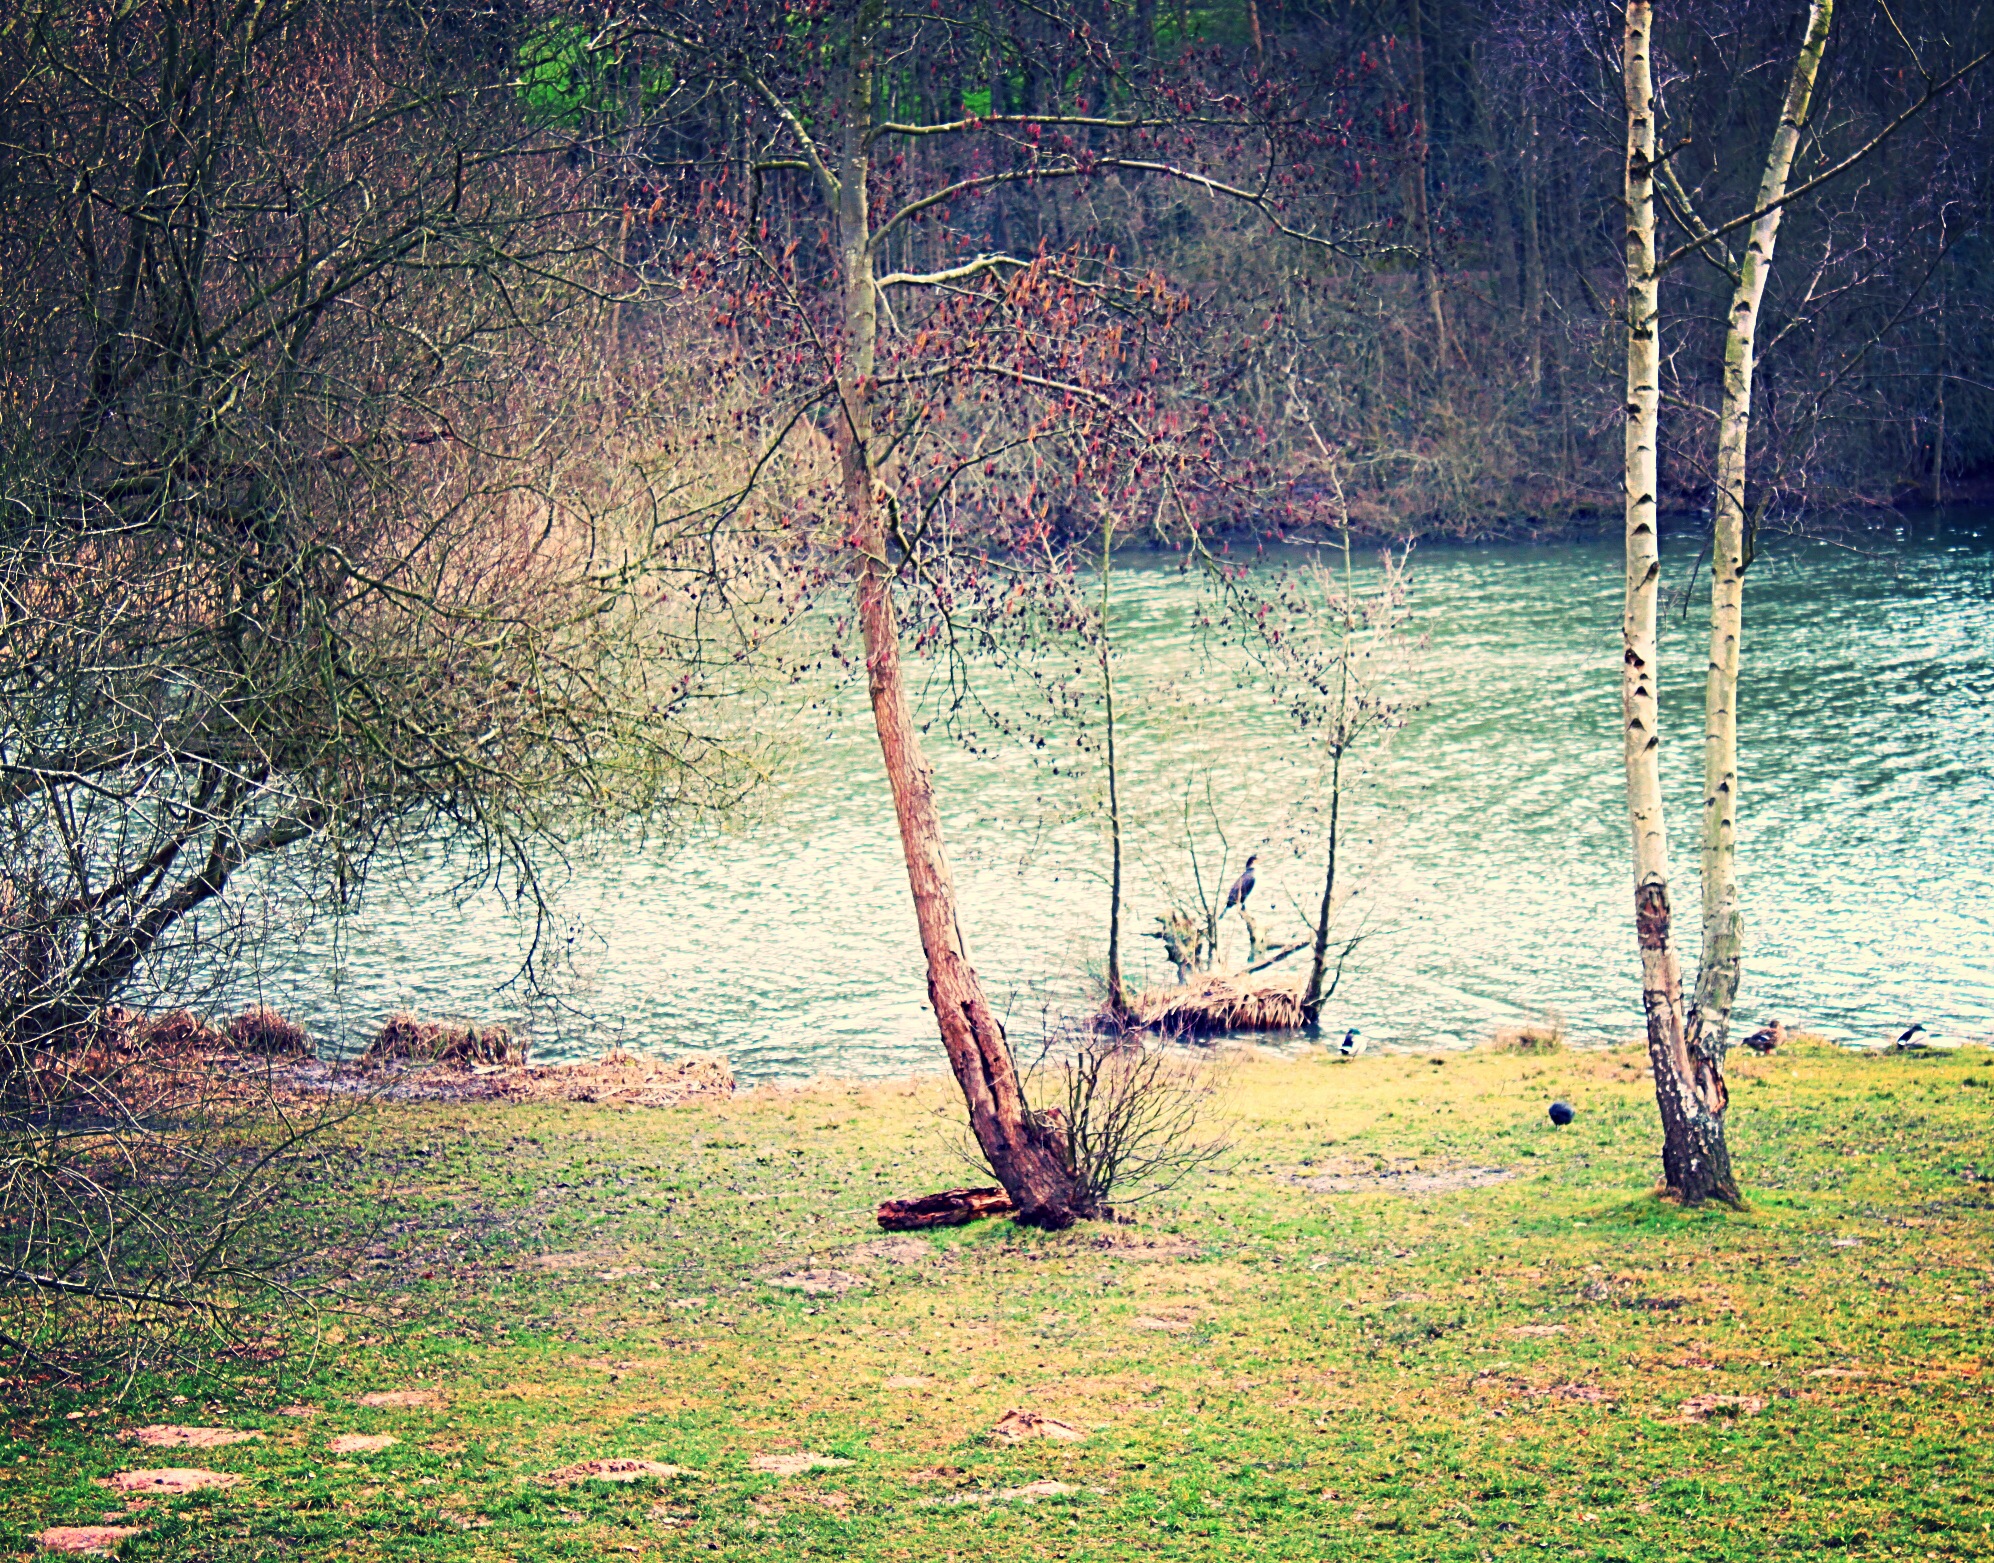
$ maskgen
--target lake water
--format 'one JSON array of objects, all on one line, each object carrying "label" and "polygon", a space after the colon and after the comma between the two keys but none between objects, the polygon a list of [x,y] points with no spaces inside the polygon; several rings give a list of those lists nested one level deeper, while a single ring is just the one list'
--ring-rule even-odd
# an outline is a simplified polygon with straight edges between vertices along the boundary
[{"label": "lake water", "polygon": [[[1994,523],[1956,513],[1850,543],[1773,538],[1747,578],[1740,840],[1749,940],[1741,1013],[1872,1037],[1911,1023],[1975,1037],[1994,1029]],[[1559,1012],[1577,1041],[1621,1039],[1641,1026],[1618,725],[1618,541],[1569,545],[1427,548],[1413,556],[1411,608],[1426,643],[1411,672],[1422,706],[1352,796],[1342,927],[1367,933],[1323,1019],[1386,1046],[1467,1047],[1498,1024]],[[394,1008],[525,1022],[542,1057],[571,1056],[613,1040],[654,1050],[722,1049],[745,1080],[942,1068],[891,810],[862,688],[847,687],[819,708],[789,712],[795,760],[752,821],[686,842],[620,850],[577,868],[561,899],[573,969],[550,999],[501,990],[522,954],[520,929],[499,904],[377,890],[356,916],[276,940],[256,981],[262,995],[350,1047]],[[1165,560],[1118,565],[1116,629],[1130,872],[1127,964],[1138,983],[1168,979],[1159,943],[1138,936],[1192,887],[1183,816],[1190,795],[1208,885],[1260,852],[1254,904],[1276,938],[1300,938],[1299,909],[1320,895],[1319,847],[1309,833],[1318,753],[1200,622],[1212,598]],[[1018,1038],[1087,1004],[1106,922],[1099,769],[1059,721],[994,674],[989,696],[1046,744],[996,744],[988,754],[930,735],[971,957]],[[1700,591],[1666,630],[1665,744],[1680,936],[1693,974],[1702,643]],[[1686,586],[1694,539],[1671,539],[1669,587]]]}]

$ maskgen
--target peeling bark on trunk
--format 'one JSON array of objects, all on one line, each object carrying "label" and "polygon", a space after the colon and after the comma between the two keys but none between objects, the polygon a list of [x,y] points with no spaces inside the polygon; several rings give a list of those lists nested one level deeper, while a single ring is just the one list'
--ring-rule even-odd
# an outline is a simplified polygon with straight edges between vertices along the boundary
[{"label": "peeling bark on trunk", "polygon": [[857,593],[871,704],[898,821],[935,1017],[980,1147],[1026,1224],[1062,1228],[1083,1214],[1075,1183],[1054,1139],[1040,1128],[1027,1106],[1006,1037],[963,950],[930,767],[921,750],[904,683],[878,474],[873,470],[871,388],[876,352],[877,310],[867,192],[869,141],[875,98],[874,40],[883,19],[883,0],[863,0],[853,19],[847,96],[835,187],[826,191],[834,206],[844,297],[844,354],[837,373],[841,404],[836,433],[850,541],[859,555]]},{"label": "peeling bark on trunk", "polygon": [[1623,64],[1627,114],[1625,271],[1627,304],[1625,480],[1625,594],[1622,681],[1625,773],[1634,859],[1636,924],[1648,1042],[1663,1132],[1664,1170],[1667,1186],[1686,1203],[1737,1198],[1724,1135],[1725,1086],[1721,1071],[1703,1070],[1688,1048],[1679,961],[1672,941],[1668,852],[1660,773],[1658,625],[1657,443],[1660,395],[1659,284],[1655,211],[1655,133],[1650,0],[1630,0],[1626,7]]},{"label": "peeling bark on trunk", "polygon": [[1748,564],[1745,493],[1757,325],[1784,209],[1774,204],[1784,197],[1832,21],[1832,0],[1813,0],[1806,35],[1791,72],[1780,119],[1768,151],[1755,207],[1761,214],[1752,225],[1736,275],[1725,339],[1723,392],[1719,418],[1712,548],[1712,585],[1705,715],[1701,848],[1702,944],[1697,987],[1689,1015],[1687,1045],[1698,1070],[1721,1084],[1730,1018],[1742,974],[1743,928],[1736,859],[1737,707],[1744,574]]}]

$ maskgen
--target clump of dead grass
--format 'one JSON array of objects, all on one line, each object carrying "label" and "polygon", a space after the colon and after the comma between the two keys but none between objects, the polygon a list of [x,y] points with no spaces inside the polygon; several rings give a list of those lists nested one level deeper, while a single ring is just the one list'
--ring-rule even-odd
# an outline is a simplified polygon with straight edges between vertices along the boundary
[{"label": "clump of dead grass", "polygon": [[1300,994],[1286,987],[1250,987],[1228,976],[1213,974],[1176,987],[1147,991],[1133,1000],[1132,1019],[1138,1027],[1169,1037],[1208,1036],[1247,1031],[1275,1031],[1299,1029],[1305,1022]]},{"label": "clump of dead grass", "polygon": [[1559,1052],[1566,1048],[1568,1036],[1566,1023],[1561,1013],[1554,1009],[1546,1011],[1538,1021],[1514,1025],[1502,1025],[1495,1028],[1484,1045],[1499,1052],[1535,1054]]},{"label": "clump of dead grass", "polygon": [[309,1031],[302,1025],[265,1006],[253,1006],[243,1011],[227,1023],[228,1039],[246,1053],[269,1057],[303,1057],[312,1051]]},{"label": "clump of dead grass", "polygon": [[468,1024],[428,1020],[401,1011],[388,1018],[364,1056],[368,1064],[396,1062],[453,1063],[472,1065],[519,1065],[525,1063],[525,1047],[505,1026],[497,1025],[482,1028]]}]

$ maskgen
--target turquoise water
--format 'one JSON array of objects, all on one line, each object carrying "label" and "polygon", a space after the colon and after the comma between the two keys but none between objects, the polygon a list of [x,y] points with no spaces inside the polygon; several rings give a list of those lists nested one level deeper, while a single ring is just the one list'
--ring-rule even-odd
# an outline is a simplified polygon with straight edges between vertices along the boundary
[{"label": "turquoise water", "polygon": [[[1957,515],[1850,543],[1771,539],[1748,577],[1742,720],[1741,860],[1750,938],[1740,1012],[1871,1037],[1919,1020],[1935,1031],[1985,1037],[1994,1020],[1994,527]],[[1424,549],[1411,562],[1417,712],[1352,793],[1342,927],[1367,934],[1324,1018],[1383,1045],[1468,1046],[1498,1024],[1560,1012],[1577,1041],[1624,1038],[1640,1026],[1618,730],[1619,552],[1607,543]],[[264,996],[351,1045],[393,1008],[515,1020],[532,1029],[543,1057],[624,1044],[724,1050],[747,1080],[941,1068],[891,811],[861,687],[847,687],[818,709],[768,713],[792,732],[795,759],[755,818],[674,846],[623,847],[576,867],[560,902],[570,969],[548,997],[502,989],[523,955],[522,931],[502,906],[375,890],[356,917],[272,939],[256,982]],[[1121,563],[1115,622],[1130,874],[1125,925],[1137,936],[1191,887],[1183,815],[1190,794],[1208,886],[1260,853],[1254,903],[1276,939],[1301,938],[1299,909],[1320,895],[1317,754],[1234,652],[1200,628],[1212,598],[1166,560]],[[1087,1003],[1107,918],[1099,765],[1017,680],[986,668],[978,686],[1046,745],[961,743],[930,733],[970,954],[1017,1037]],[[1695,596],[1666,629],[1665,750],[1680,934],[1693,969],[1702,638]],[[1131,936],[1125,960],[1139,983],[1168,978],[1158,942]],[[1092,669],[1048,654],[1036,665],[1087,698]],[[1670,589],[1686,587],[1694,541],[1670,547]]]}]

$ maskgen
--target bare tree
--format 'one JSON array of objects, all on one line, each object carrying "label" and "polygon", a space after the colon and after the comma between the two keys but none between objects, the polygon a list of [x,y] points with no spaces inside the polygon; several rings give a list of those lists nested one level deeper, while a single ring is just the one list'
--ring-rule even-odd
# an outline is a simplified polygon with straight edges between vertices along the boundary
[{"label": "bare tree", "polygon": [[658,527],[653,476],[612,448],[595,409],[605,216],[573,134],[525,113],[509,68],[511,40],[427,6],[317,0],[221,7],[169,0],[84,25],[61,4],[29,4],[0,35],[0,176],[12,217],[0,242],[0,928],[6,947],[0,1035],[23,1045],[79,1028],[177,941],[211,941],[201,959],[220,961],[216,910],[247,867],[285,856],[321,895],[351,895],[384,845],[450,838],[480,874],[533,890],[536,853],[602,821],[724,802],[743,775],[703,703],[739,669],[747,641],[725,531]]},{"label": "bare tree", "polygon": [[[1171,493],[1176,517],[1190,525],[1217,455],[1198,417],[1168,421],[1128,360],[1153,327],[1182,311],[1158,279],[1051,233],[1037,249],[989,245],[1009,193],[1157,178],[1236,204],[1297,243],[1333,242],[1288,221],[1273,170],[1297,170],[1292,104],[1250,104],[1189,82],[1172,98],[1130,75],[1080,6],[1029,19],[1022,112],[972,111],[959,93],[934,103],[907,62],[942,60],[964,76],[972,62],[1008,79],[1013,41],[982,4],[897,13],[877,0],[842,0],[827,7],[782,4],[751,15],[726,6],[684,5],[634,14],[624,36],[671,62],[677,124],[707,123],[722,100],[729,127],[701,168],[700,199],[716,188],[739,220],[712,263],[738,279],[728,320],[764,333],[760,366],[785,393],[768,460],[801,428],[827,436],[838,456],[837,494],[824,496],[819,526],[846,550],[874,720],[892,793],[936,1021],[983,1153],[1028,1223],[1061,1226],[1087,1210],[1070,1168],[1029,1111],[1007,1040],[967,956],[932,778],[908,686],[901,620],[928,593],[936,636],[953,635],[954,605],[1006,575],[987,555],[965,570],[944,524],[963,475],[1012,473],[1029,496],[1024,525],[984,531],[1001,545],[1056,527],[1054,491],[1135,483]],[[823,242],[813,253],[768,213],[806,213]],[[997,510],[1006,502],[987,484],[977,497]],[[960,214],[990,212],[973,234]],[[1191,139],[1193,156],[1164,151]]]}]

